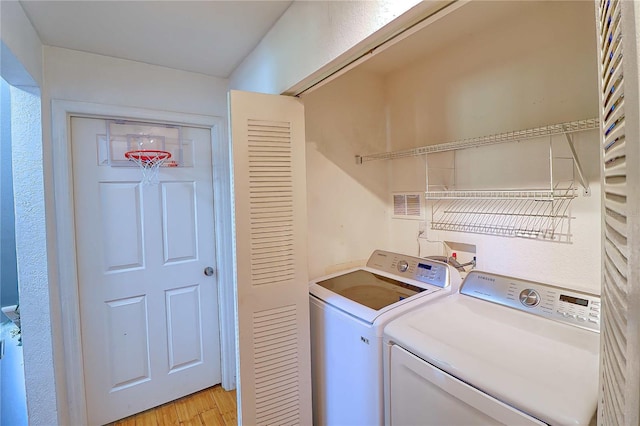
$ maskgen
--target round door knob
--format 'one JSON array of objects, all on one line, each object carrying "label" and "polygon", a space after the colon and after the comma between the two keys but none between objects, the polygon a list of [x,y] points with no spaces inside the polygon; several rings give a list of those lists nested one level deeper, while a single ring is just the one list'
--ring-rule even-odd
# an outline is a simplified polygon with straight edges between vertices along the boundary
[{"label": "round door knob", "polygon": [[531,289],[525,289],[520,293],[519,298],[520,302],[525,306],[529,307],[533,307],[537,305],[540,301],[540,296],[535,290]]},{"label": "round door knob", "polygon": [[397,269],[401,272],[405,272],[408,268],[408,262],[404,260],[402,260],[398,262],[398,264]]},{"label": "round door knob", "polygon": [[214,275],[214,271],[215,272],[213,268],[209,266],[204,269],[204,273],[206,276],[210,276]]}]

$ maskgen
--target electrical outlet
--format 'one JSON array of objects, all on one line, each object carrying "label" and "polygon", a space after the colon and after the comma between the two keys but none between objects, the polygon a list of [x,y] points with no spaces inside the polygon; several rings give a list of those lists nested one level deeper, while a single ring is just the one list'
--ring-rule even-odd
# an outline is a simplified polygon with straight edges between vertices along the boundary
[{"label": "electrical outlet", "polygon": [[420,221],[418,225],[418,238],[427,238],[426,231],[427,233],[427,225],[426,221]]}]

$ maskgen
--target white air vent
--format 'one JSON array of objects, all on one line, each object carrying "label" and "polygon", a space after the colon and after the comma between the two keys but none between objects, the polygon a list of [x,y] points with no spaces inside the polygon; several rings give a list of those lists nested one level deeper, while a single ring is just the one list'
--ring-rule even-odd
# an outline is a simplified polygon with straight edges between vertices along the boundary
[{"label": "white air vent", "polygon": [[423,194],[418,192],[416,193],[394,193],[392,197],[393,209],[393,218],[398,219],[405,219],[424,220],[424,209]]}]

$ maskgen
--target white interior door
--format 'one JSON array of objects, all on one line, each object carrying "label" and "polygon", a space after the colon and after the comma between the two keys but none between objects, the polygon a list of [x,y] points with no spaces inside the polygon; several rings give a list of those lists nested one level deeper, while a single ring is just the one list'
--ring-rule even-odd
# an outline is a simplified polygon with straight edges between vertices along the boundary
[{"label": "white interior door", "polygon": [[311,424],[311,393],[310,338],[308,294],[304,109],[297,98],[232,91],[230,97],[231,134],[233,155],[234,217],[237,300],[237,322],[239,354],[238,400],[240,423],[249,425]]},{"label": "white interior door", "polygon": [[106,128],[106,120],[72,117],[71,133],[78,274],[85,387],[89,424],[103,424],[161,404],[218,383],[221,379],[217,289],[215,276],[205,276],[204,271],[208,265],[215,268],[211,141],[210,130],[184,127],[182,137],[193,142],[193,167],[160,168],[158,184],[142,186],[140,169],[99,165],[98,144]]}]

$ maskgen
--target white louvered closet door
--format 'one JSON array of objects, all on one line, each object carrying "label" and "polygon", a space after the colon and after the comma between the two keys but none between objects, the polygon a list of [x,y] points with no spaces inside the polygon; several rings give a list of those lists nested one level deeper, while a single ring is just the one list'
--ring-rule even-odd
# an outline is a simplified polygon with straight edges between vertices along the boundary
[{"label": "white louvered closet door", "polygon": [[311,386],[307,254],[305,143],[303,105],[297,98],[232,91],[229,96],[233,164],[237,294],[239,362],[238,393],[239,421],[244,425],[311,424]]},{"label": "white louvered closet door", "polygon": [[603,198],[602,210],[603,220],[603,269],[601,347],[601,383],[598,421],[599,425],[638,425],[640,421],[640,217],[640,102],[638,86],[638,28],[639,10],[637,2],[626,1],[596,0],[599,52],[601,143]]}]

